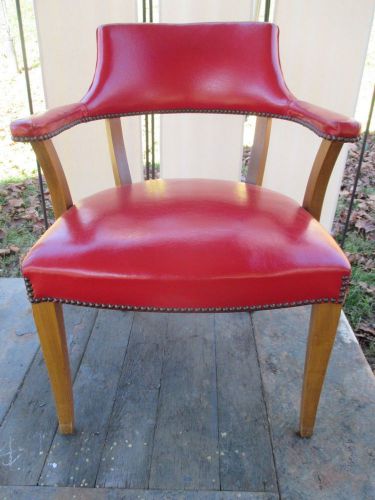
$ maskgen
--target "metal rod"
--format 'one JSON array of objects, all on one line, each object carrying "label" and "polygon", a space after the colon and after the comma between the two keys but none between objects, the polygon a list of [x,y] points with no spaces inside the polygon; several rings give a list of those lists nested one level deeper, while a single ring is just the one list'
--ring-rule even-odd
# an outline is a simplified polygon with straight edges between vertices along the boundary
[{"label": "metal rod", "polygon": [[149,116],[147,113],[145,116],[145,134],[146,142],[145,140],[146,146],[146,180],[150,180],[150,167],[149,148]]},{"label": "metal rod", "polygon": [[[21,10],[20,5],[20,1],[16,0],[16,4],[18,24],[21,44],[24,70],[25,77],[29,108],[30,114],[33,114],[33,106],[29,74],[25,42]],[[39,184],[39,188],[41,196],[42,207],[45,229],[48,229],[48,222],[45,199],[44,193],[43,182],[42,174],[40,166],[38,162],[36,162],[37,168],[38,178]]]},{"label": "metal rod", "polygon": [[266,0],[265,4],[265,8],[264,21],[267,22],[269,21],[270,11],[270,6],[271,0]]},{"label": "metal rod", "polygon": [[[150,114],[151,124],[151,157],[152,173],[151,175],[152,179],[155,179],[155,140],[154,119],[154,114]],[[149,22],[153,24],[153,0],[149,0]]]},{"label": "metal rod", "polygon": [[142,0],[142,8],[143,22],[146,22],[146,0]]},{"label": "metal rod", "polygon": [[348,229],[354,202],[356,191],[359,179],[367,142],[371,121],[374,107],[375,97],[375,86],[374,86],[372,98],[369,113],[366,127],[365,132],[363,138],[362,146],[357,168],[355,179],[351,196],[344,228],[342,237],[341,242],[341,247],[344,248],[344,245],[347,234]]},{"label": "metal rod", "polygon": [[152,173],[152,179],[155,179],[155,131],[154,114],[151,114],[151,153]]}]

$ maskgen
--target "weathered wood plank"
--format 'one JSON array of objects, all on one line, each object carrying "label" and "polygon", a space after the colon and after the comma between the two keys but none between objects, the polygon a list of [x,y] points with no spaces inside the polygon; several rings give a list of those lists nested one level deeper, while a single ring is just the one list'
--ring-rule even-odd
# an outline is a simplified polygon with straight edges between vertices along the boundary
[{"label": "weathered wood plank", "polygon": [[2,421],[37,351],[39,344],[31,312],[31,306],[27,298],[24,280],[19,278],[5,278],[0,280],[0,340],[1,344],[0,357],[0,422]]},{"label": "weathered wood plank", "polygon": [[[34,359],[22,386],[0,429],[0,485],[36,485],[57,427],[57,421],[46,369],[41,352],[39,352]],[[97,315],[97,310],[75,307],[64,307],[72,372],[73,377],[78,368]]]},{"label": "weathered wood plank", "polygon": [[96,485],[102,487],[148,488],[152,449],[156,419],[162,367],[164,346],[166,334],[168,315],[157,313],[136,313],[118,393],[111,418],[105,447],[103,452]]},{"label": "weathered wood plank", "polygon": [[222,490],[265,491],[277,492],[277,488],[268,423],[262,389],[262,385],[256,350],[250,318],[248,313],[215,314],[216,357],[217,367],[218,401],[220,457],[220,474],[221,486]]},{"label": "weathered wood plank", "polygon": [[149,488],[160,489],[219,489],[219,470],[216,379],[215,361],[214,314],[172,314],[168,322],[168,335],[162,376],[157,425],[155,435]]},{"label": "weathered wood plank", "polygon": [[92,488],[94,485],[100,461],[100,455],[105,441],[109,418],[112,410],[120,375],[133,321],[133,313],[107,310],[100,310],[84,355],[74,385],[76,416],[76,434],[72,436],[64,436],[56,433],[39,481],[39,485],[87,486]]},{"label": "weathered wood plank", "polygon": [[239,498],[243,500],[278,500],[279,496],[269,493],[233,492],[220,492],[198,491],[191,492],[177,491],[142,490],[112,489],[100,489],[63,487],[36,487],[30,486],[8,487],[0,486],[0,499],[3,500],[67,500],[238,500]]},{"label": "weathered wood plank", "polygon": [[299,307],[290,309],[254,313],[253,322],[273,439],[273,446],[281,496],[290,499],[306,499],[317,498],[346,500],[375,498],[375,439],[374,426],[375,404],[375,380],[359,346],[345,320],[340,323],[322,394],[314,435],[308,440],[300,438],[297,432],[310,307]]}]

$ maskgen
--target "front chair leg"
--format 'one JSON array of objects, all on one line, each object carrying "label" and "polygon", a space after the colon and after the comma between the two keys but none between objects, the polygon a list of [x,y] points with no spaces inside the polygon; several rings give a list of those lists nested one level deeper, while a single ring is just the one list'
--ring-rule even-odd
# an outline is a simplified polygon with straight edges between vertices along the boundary
[{"label": "front chair leg", "polygon": [[74,417],[73,398],[71,376],[66,338],[64,325],[62,305],[50,302],[44,303],[37,303],[32,305],[33,314],[38,333],[54,396],[59,424],[59,431],[63,434],[72,434],[74,430]]},{"label": "front chair leg", "polygon": [[321,392],[330,356],[333,346],[342,307],[340,304],[327,303],[314,305],[312,307],[306,355],[303,385],[301,402],[300,425],[300,435],[307,438],[312,436]]}]

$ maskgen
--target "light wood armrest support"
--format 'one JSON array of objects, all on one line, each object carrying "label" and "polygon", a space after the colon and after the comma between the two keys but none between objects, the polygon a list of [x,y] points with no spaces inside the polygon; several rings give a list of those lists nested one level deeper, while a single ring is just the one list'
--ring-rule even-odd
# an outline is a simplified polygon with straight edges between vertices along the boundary
[{"label": "light wood armrest support", "polygon": [[123,137],[121,122],[120,118],[105,119],[108,144],[113,173],[116,187],[124,184],[128,184],[132,182],[130,171],[125,148]]},{"label": "light wood armrest support", "polygon": [[43,171],[50,192],[54,213],[56,218],[63,214],[66,210],[72,206],[73,204],[69,188],[61,163],[51,140],[50,140],[32,142],[32,146]]},{"label": "light wood armrest support", "polygon": [[256,125],[253,143],[247,175],[246,182],[260,186],[262,185],[266,162],[271,131],[272,119],[270,118],[258,117],[256,121]]},{"label": "light wood armrest support", "polygon": [[311,215],[318,220],[320,220],[321,212],[328,183],[335,163],[343,145],[343,142],[331,141],[324,139],[322,142],[315,158],[304,195],[303,206]]}]

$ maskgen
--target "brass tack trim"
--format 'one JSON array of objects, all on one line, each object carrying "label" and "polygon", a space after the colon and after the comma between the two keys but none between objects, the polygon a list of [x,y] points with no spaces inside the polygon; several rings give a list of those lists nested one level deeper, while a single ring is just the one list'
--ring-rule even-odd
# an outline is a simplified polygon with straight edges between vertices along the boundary
[{"label": "brass tack trim", "polygon": [[278,303],[232,307],[185,308],[171,307],[138,306],[111,304],[104,304],[67,299],[63,299],[51,297],[35,298],[34,292],[31,282],[28,278],[24,277],[25,284],[28,298],[31,303],[36,303],[49,302],[66,304],[103,309],[111,309],[127,311],[167,312],[200,312],[204,313],[209,312],[249,312],[262,310],[266,310],[295,307],[303,305],[329,303],[344,304],[350,281],[350,276],[343,276],[338,298],[327,298],[309,299],[282,303]]},{"label": "brass tack trim", "polygon": [[306,121],[285,115],[271,113],[253,112],[249,112],[227,109],[196,109],[186,108],[188,109],[166,110],[160,110],[144,111],[124,113],[105,114],[93,116],[86,116],[71,122],[47,134],[32,136],[12,136],[13,141],[18,142],[29,142],[47,140],[76,125],[87,122],[103,119],[119,118],[121,117],[152,114],[196,113],[230,114],[236,114],[248,116],[255,116],[276,118],[294,122],[306,127],[314,132],[320,137],[328,140],[340,142],[349,142],[353,143],[359,141],[360,136],[353,138],[337,136],[323,133],[316,127]]}]

